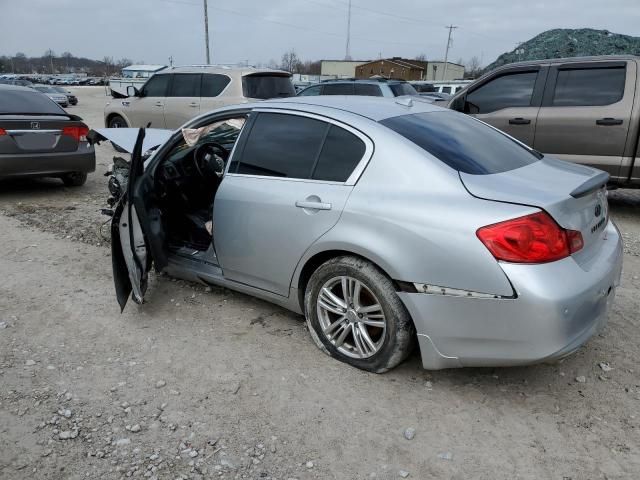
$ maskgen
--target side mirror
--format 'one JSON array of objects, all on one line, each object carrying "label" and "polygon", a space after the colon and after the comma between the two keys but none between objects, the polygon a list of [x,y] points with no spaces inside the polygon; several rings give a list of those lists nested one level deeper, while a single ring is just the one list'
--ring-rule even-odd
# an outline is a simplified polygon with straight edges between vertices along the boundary
[{"label": "side mirror", "polygon": [[130,97],[141,96],[139,91],[133,86],[129,85],[131,86],[127,86],[126,93],[127,91],[127,96]]},{"label": "side mirror", "polygon": [[466,113],[466,93],[455,97],[450,101],[449,108],[456,111],[464,113]]}]

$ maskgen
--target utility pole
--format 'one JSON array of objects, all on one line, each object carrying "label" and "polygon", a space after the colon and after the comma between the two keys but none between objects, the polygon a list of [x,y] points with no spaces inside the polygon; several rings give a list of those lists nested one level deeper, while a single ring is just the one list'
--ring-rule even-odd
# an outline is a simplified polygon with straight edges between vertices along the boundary
[{"label": "utility pole", "polygon": [[452,34],[453,30],[458,28],[458,26],[451,25],[446,27],[444,27],[449,29],[447,44],[445,54],[443,73],[442,80],[445,80],[447,69],[448,56],[449,50],[452,45]]},{"label": "utility pole", "polygon": [[204,18],[205,32],[206,54],[206,64],[209,65],[210,63],[210,55],[209,36],[208,19],[208,15],[207,0],[204,0]]},{"label": "utility pole", "polygon": [[349,0],[348,5],[347,29],[346,51],[345,56],[345,60],[351,60],[350,49],[350,45],[351,23],[351,18],[352,2],[353,1]]}]

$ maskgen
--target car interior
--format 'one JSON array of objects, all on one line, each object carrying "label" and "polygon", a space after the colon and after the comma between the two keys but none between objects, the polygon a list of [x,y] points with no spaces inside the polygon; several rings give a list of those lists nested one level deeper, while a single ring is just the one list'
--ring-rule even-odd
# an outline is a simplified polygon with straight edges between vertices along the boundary
[{"label": "car interior", "polygon": [[155,182],[160,210],[163,212],[163,221],[169,249],[175,251],[186,248],[197,251],[207,251],[212,244],[213,232],[213,202],[231,152],[245,122],[246,116],[219,121],[196,129],[182,129],[182,139],[175,145],[157,168]]}]

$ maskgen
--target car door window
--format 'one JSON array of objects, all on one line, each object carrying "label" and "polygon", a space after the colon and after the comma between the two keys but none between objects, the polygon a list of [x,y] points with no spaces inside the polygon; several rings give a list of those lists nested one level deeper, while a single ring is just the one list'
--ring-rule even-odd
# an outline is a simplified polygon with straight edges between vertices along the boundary
[{"label": "car door window", "polygon": [[622,99],[624,92],[626,69],[623,65],[619,67],[605,68],[562,69],[558,71],[556,85],[552,103],[553,106],[601,106],[615,103]]},{"label": "car door window", "polygon": [[368,96],[377,96],[379,97],[383,95],[380,88],[378,85],[368,84],[355,84],[355,95]]},{"label": "car door window", "polygon": [[242,174],[303,179],[309,178],[329,125],[321,121],[301,116],[276,113],[260,113],[254,122],[243,150],[239,164],[231,165],[230,171]]},{"label": "car door window", "polygon": [[466,98],[467,105],[465,107],[465,111],[474,114],[490,113],[502,109],[512,107],[527,107],[531,105],[531,101],[537,76],[537,71],[521,72],[503,75],[492,80],[469,93]]},{"label": "car door window", "polygon": [[201,74],[173,74],[173,81],[169,92],[168,97],[200,97],[200,92]]},{"label": "car door window", "polygon": [[201,97],[216,97],[221,94],[230,82],[231,80],[228,76],[224,75],[214,74],[204,74],[202,76]]},{"label": "car door window", "polygon": [[342,83],[340,84],[325,84],[323,91],[323,95],[354,95],[354,85],[351,83]]},{"label": "car door window", "polygon": [[165,97],[167,93],[167,89],[169,82],[170,75],[156,75],[150,78],[146,83],[143,88],[143,92],[145,97]]},{"label": "car door window", "polygon": [[321,90],[322,86],[321,85],[317,85],[317,86],[310,87],[305,89],[299,93],[299,96],[316,96],[321,94]]},{"label": "car door window", "polygon": [[366,145],[360,138],[348,131],[333,124],[330,128],[323,146],[319,157],[312,174],[312,178],[318,180],[345,182],[362,159],[366,150]]}]

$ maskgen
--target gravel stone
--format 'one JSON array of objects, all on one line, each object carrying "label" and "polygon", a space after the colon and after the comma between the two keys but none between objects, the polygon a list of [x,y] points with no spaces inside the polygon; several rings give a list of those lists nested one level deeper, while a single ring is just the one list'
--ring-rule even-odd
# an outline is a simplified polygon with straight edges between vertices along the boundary
[{"label": "gravel stone", "polygon": [[404,433],[404,437],[408,440],[412,440],[415,436],[416,432],[415,428],[411,427],[409,427],[405,429]]}]

